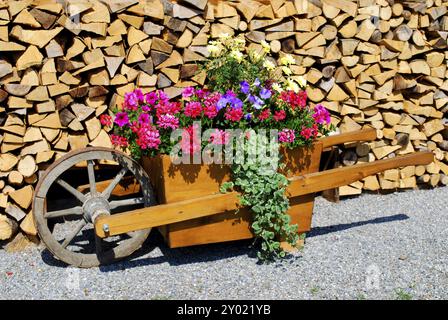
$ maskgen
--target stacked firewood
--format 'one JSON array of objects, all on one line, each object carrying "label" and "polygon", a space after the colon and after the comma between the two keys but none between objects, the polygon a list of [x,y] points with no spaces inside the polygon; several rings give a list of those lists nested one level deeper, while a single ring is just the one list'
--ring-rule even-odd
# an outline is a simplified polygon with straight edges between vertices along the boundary
[{"label": "stacked firewood", "polygon": [[322,103],[331,110],[333,123],[343,132],[371,126],[377,129],[379,141],[345,146],[337,156],[337,165],[350,165],[428,149],[434,152],[436,161],[428,166],[406,167],[385,172],[339,189],[341,195],[357,194],[364,190],[414,188],[419,182],[435,186],[448,183],[448,121],[446,117],[448,83],[446,79],[448,22],[447,1],[437,0],[405,1],[383,0],[274,0],[270,1],[166,0],[35,0],[3,1],[0,6],[0,240],[12,238],[20,230],[31,236],[36,235],[31,212],[33,188],[38,179],[38,172],[70,150],[91,146],[112,146],[107,132],[100,123],[99,116],[121,106],[124,94],[139,86],[144,92],[162,88],[172,97],[177,97],[185,86],[203,85],[205,77],[196,64],[208,56],[207,42],[223,33],[245,35],[249,48],[260,49],[263,39],[269,43],[277,60],[287,53],[295,58],[297,64],[291,68],[295,76],[306,76],[309,85],[308,94],[312,104]]}]

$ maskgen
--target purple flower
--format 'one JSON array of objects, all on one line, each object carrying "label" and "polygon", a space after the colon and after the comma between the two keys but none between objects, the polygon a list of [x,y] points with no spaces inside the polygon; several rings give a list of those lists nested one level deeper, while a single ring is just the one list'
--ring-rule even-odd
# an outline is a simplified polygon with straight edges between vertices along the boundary
[{"label": "purple flower", "polygon": [[242,81],[241,83],[240,81],[240,86],[241,92],[247,95],[248,93],[249,95],[250,90],[250,86],[248,82],[246,81]]},{"label": "purple flower", "polygon": [[184,89],[183,89],[182,93],[182,97],[185,98],[191,97],[194,93],[194,88],[192,87],[188,87]]},{"label": "purple flower", "polygon": [[144,96],[141,90],[142,89],[135,89],[134,91],[136,98],[137,96],[138,102],[144,102]]},{"label": "purple flower", "polygon": [[330,124],[331,120],[330,115],[327,109],[320,104],[319,104],[315,106],[314,110],[314,114],[312,115],[316,123],[320,124],[327,123],[325,124]]},{"label": "purple flower", "polygon": [[249,101],[253,106],[254,108],[258,110],[259,109],[264,105],[264,103],[259,97],[252,95],[249,96]]},{"label": "purple flower", "polygon": [[225,95],[223,96],[219,99],[219,100],[217,104],[217,109],[220,110],[225,107],[226,107],[226,106],[228,102],[228,100]]},{"label": "purple flower", "polygon": [[119,112],[118,114],[117,112],[114,122],[115,123],[120,127],[122,127],[129,124],[129,120],[128,115],[126,112]]},{"label": "purple flower", "polygon": [[139,115],[138,122],[141,124],[149,123],[150,119],[149,113],[148,115],[147,113],[143,113]]},{"label": "purple flower", "polygon": [[130,93],[126,93],[124,97],[124,104],[126,109],[136,110],[137,109],[139,100],[137,94],[134,92],[128,92]]},{"label": "purple flower", "polygon": [[259,87],[260,86],[260,82],[259,78],[256,78],[254,82],[254,86]]},{"label": "purple flower", "polygon": [[249,121],[252,119],[252,115],[253,114],[249,113],[245,115],[244,118]]},{"label": "purple flower", "polygon": [[146,103],[150,105],[154,105],[158,99],[157,93],[153,91],[154,92],[150,92],[145,95],[145,97]]},{"label": "purple flower", "polygon": [[243,102],[238,98],[231,98],[230,101],[232,108],[236,109],[237,108],[242,108],[243,106]]},{"label": "purple flower", "polygon": [[271,91],[265,88],[263,88],[260,92],[260,97],[263,99],[267,99],[271,97]]},{"label": "purple flower", "polygon": [[197,90],[195,91],[197,92],[195,92],[198,98],[202,99],[205,98],[206,94],[206,91],[205,91],[201,89]]}]

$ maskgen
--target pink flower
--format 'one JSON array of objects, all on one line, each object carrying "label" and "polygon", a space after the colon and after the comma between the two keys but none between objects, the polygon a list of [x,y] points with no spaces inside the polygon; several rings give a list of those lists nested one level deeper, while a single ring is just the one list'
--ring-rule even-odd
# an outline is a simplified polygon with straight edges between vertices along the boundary
[{"label": "pink flower", "polygon": [[298,102],[299,106],[304,107],[306,106],[307,100],[307,95],[306,91],[303,90],[298,93]]},{"label": "pink flower", "polygon": [[242,108],[227,108],[226,111],[225,115],[225,119],[235,122],[240,121],[243,116],[243,113]]},{"label": "pink flower", "polygon": [[204,115],[210,119],[215,118],[218,112],[216,105],[205,105],[204,108]]},{"label": "pink flower", "polygon": [[327,109],[320,104],[317,104],[314,109],[314,113],[312,116],[314,119],[316,123],[321,124],[325,124],[323,123],[330,124],[331,120],[330,115]]},{"label": "pink flower", "polygon": [[194,101],[190,101],[192,102],[188,102],[185,107],[185,115],[192,118],[195,118],[200,116],[202,112],[202,107],[200,102]]},{"label": "pink flower", "polygon": [[109,115],[105,114],[101,114],[100,119],[100,123],[104,126],[111,126],[112,124],[112,117]]},{"label": "pink flower", "polygon": [[313,137],[313,138],[317,136],[318,132],[318,129],[316,124],[312,124],[314,125],[310,128],[302,127],[301,134],[305,139],[309,139]]},{"label": "pink flower", "polygon": [[283,129],[279,134],[278,140],[281,142],[286,143],[290,143],[294,142],[295,136],[295,131],[291,129]]},{"label": "pink flower", "polygon": [[159,131],[154,127],[150,124],[142,124],[137,133],[137,143],[140,147],[142,149],[158,149],[159,146],[161,142],[160,137]]},{"label": "pink flower", "polygon": [[157,117],[159,117],[164,114],[171,114],[173,115],[179,113],[181,109],[181,105],[180,102],[170,102],[168,101],[164,102],[162,101],[154,107],[156,107],[156,113]]},{"label": "pink flower", "polygon": [[170,114],[163,114],[165,115],[161,115],[157,122],[157,125],[162,128],[166,128],[177,129],[179,126],[179,119],[176,117]]},{"label": "pink flower", "polygon": [[267,120],[270,116],[271,114],[270,109],[264,109],[260,114],[258,117],[260,121],[262,121]]},{"label": "pink flower", "polygon": [[283,110],[279,110],[274,113],[273,117],[275,121],[281,121],[285,119],[286,117],[286,112]]},{"label": "pink flower", "polygon": [[150,122],[150,118],[149,114],[145,113],[144,113],[140,114],[140,115],[138,119],[139,124],[145,124]]},{"label": "pink flower", "polygon": [[120,135],[111,134],[110,136],[112,144],[115,146],[124,147],[128,146],[128,142],[126,137],[118,136]]},{"label": "pink flower", "polygon": [[182,96],[183,98],[187,98],[191,97],[194,93],[194,88],[192,87],[186,87],[188,88],[184,88],[182,92]]},{"label": "pink flower", "polygon": [[116,124],[120,127],[122,127],[129,124],[129,120],[128,115],[126,112],[120,112],[116,114],[114,122]]},{"label": "pink flower", "polygon": [[125,94],[124,98],[124,102],[123,106],[124,110],[132,110],[136,111],[138,108],[139,98],[135,92],[134,90],[134,92],[130,92]]},{"label": "pink flower", "polygon": [[142,107],[142,111],[146,112],[150,112],[151,111],[151,107],[148,105],[143,105]]}]

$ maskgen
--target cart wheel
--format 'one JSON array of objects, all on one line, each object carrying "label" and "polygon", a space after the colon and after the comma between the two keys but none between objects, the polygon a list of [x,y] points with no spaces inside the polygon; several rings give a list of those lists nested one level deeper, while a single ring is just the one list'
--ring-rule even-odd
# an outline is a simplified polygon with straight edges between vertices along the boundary
[{"label": "cart wheel", "polygon": [[[102,215],[109,215],[140,207],[155,205],[154,194],[147,174],[138,163],[122,152],[112,149],[95,147],[70,152],[56,161],[48,168],[40,179],[35,191],[33,206],[33,213],[39,236],[50,252],[61,260],[70,265],[87,268],[107,264],[130,255],[141,246],[149,234],[151,229],[136,231],[123,235],[101,239],[95,235],[93,224],[96,218]],[[140,186],[137,193],[132,193],[123,199],[114,199],[111,192],[125,176],[136,179]],[[59,201],[54,198],[54,187],[62,187],[59,192],[67,192],[77,204],[72,204],[65,199],[62,204],[65,208],[61,209],[60,202],[56,211],[50,207]],[[110,181],[102,184],[102,191],[97,191],[98,182],[97,177],[103,178],[104,171],[96,170],[109,160],[108,168],[114,168]],[[89,187],[83,192],[68,183],[69,179],[64,178],[75,172],[77,176],[75,180],[79,181],[83,178],[88,178]],[[79,164],[83,164],[87,167],[76,170],[69,170]],[[111,161],[116,165],[110,166]]]}]

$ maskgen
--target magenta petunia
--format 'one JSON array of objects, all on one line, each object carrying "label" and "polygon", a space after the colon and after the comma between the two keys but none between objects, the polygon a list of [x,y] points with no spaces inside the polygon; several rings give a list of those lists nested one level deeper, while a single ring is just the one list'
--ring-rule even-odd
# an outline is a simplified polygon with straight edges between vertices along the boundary
[{"label": "magenta petunia", "polygon": [[186,87],[188,88],[184,88],[182,92],[182,96],[183,98],[187,98],[191,97],[194,93],[195,91],[193,87]]},{"label": "magenta petunia", "polygon": [[141,113],[138,119],[139,124],[145,124],[150,122],[150,115],[146,113],[142,113],[142,115]]},{"label": "magenta petunia", "polygon": [[330,124],[331,121],[330,114],[327,109],[320,104],[319,104],[315,106],[314,110],[314,114],[312,115],[316,123],[321,124],[325,124],[323,123]]},{"label": "magenta petunia", "polygon": [[120,112],[116,114],[114,122],[116,124],[120,127],[122,127],[129,124],[129,118],[127,113],[125,112]]}]

